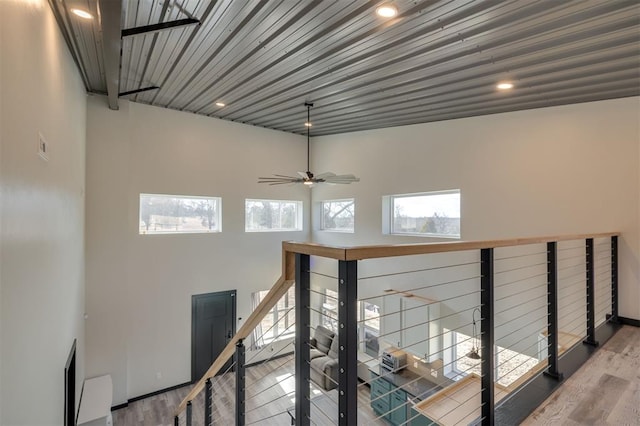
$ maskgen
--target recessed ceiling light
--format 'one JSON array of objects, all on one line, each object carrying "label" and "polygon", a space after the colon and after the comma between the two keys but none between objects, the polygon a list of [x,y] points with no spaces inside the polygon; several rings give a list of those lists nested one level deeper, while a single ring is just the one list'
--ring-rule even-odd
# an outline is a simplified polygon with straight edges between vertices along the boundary
[{"label": "recessed ceiling light", "polygon": [[396,16],[398,12],[396,7],[394,5],[388,4],[383,4],[376,9],[376,13],[380,16],[386,18],[390,18]]},{"label": "recessed ceiling light", "polygon": [[500,90],[508,90],[513,88],[514,87],[513,83],[509,82],[503,82],[496,85],[496,88]]},{"label": "recessed ceiling light", "polygon": [[216,102],[215,105],[219,107],[225,107],[226,105],[225,103],[221,102]]},{"label": "recessed ceiling light", "polygon": [[74,8],[70,11],[79,17],[83,18],[84,19],[93,19],[93,15],[84,10]]},{"label": "recessed ceiling light", "polygon": [[312,127],[312,123],[310,122],[306,122],[303,124],[307,127]]}]

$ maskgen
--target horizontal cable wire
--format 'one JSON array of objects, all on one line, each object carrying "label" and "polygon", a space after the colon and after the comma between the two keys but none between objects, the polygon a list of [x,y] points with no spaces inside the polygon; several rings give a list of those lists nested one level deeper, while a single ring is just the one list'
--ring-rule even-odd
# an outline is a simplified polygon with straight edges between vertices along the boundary
[{"label": "horizontal cable wire", "polygon": [[[543,307],[547,307],[549,304],[547,303],[545,304],[540,306],[535,309],[530,310],[516,317],[508,319],[508,321],[506,321],[500,324],[496,325],[494,325],[494,330],[496,330],[501,327],[508,325],[522,318],[532,314],[534,311],[542,309]],[[545,314],[544,316],[539,319],[543,319],[549,315]],[[504,335],[508,337],[509,334]]]},{"label": "horizontal cable wire", "polygon": [[[281,317],[268,329],[264,332],[262,334],[257,340],[263,339],[265,335],[271,331],[276,325],[285,319],[291,311],[291,310],[295,309],[295,306],[290,307],[292,308],[287,309]],[[259,354],[267,348],[271,342],[265,344],[259,349],[257,353],[253,355],[250,359],[245,362],[245,364],[250,364],[252,360],[256,358]],[[277,336],[284,334],[290,328],[295,325],[295,322],[286,327],[284,331]]]},{"label": "horizontal cable wire", "polygon": [[[330,295],[326,293],[311,289],[307,289],[312,293],[314,293],[324,297],[326,297],[337,301],[339,297],[335,297]],[[329,290],[331,290],[330,288]]]},{"label": "horizontal cable wire", "polygon": [[573,256],[569,256],[561,258],[559,258],[555,261],[558,263],[564,261],[576,259],[581,258],[583,261],[584,262],[586,258],[586,256],[583,252],[582,254]]},{"label": "horizontal cable wire", "polygon": [[[586,293],[585,289],[579,289],[579,290],[572,293],[568,295],[563,296],[562,299],[559,299],[558,302],[562,301],[563,303],[564,304],[568,306],[572,305],[578,301],[582,299],[584,299],[584,303],[586,304]],[[579,296],[580,297],[575,297],[575,296]]]},{"label": "horizontal cable wire", "polygon": [[409,274],[421,272],[425,272],[434,270],[438,270],[452,268],[456,267],[474,265],[478,265],[482,263],[479,261],[475,261],[473,262],[463,263],[452,265],[441,266],[429,268],[419,269],[409,271],[405,271],[397,272],[386,274],[375,275],[358,278],[358,281],[393,276]]},{"label": "horizontal cable wire", "polygon": [[[278,356],[282,351],[286,349],[290,346],[294,346],[294,350],[295,348],[293,342],[289,343],[289,344],[285,345],[276,352],[268,359],[261,361],[261,364],[264,364],[268,362],[268,361],[272,361],[274,357]],[[251,383],[252,384],[245,385],[245,390],[249,390],[250,389],[257,384],[261,382],[259,381],[263,379],[267,376],[264,376],[259,379]],[[289,362],[291,362],[291,360],[286,360],[279,365],[275,368],[277,369],[284,366],[285,365]],[[257,392],[254,396],[259,394],[261,392]]]},{"label": "horizontal cable wire", "polygon": [[[563,313],[563,315],[558,317],[559,322],[560,321],[565,319],[571,315],[578,313],[576,312],[584,313],[580,311],[584,311],[585,315],[586,313],[586,305],[581,305],[577,308],[572,310],[572,311],[565,313]],[[571,321],[575,321],[575,318],[574,320]],[[571,323],[570,321],[569,325]],[[580,318],[583,319],[585,318]]]},{"label": "horizontal cable wire", "polygon": [[567,334],[570,334],[579,337],[580,339],[584,338],[587,334],[586,324],[585,326],[581,326],[575,327],[567,331]]},{"label": "horizontal cable wire", "polygon": [[[246,402],[256,396],[260,393],[266,391],[274,386],[279,384],[286,379],[282,379],[284,380],[279,381],[274,384],[269,386],[266,388],[259,391],[250,397],[246,398]],[[249,384],[245,384],[245,391],[249,390],[256,386],[265,377],[261,377],[261,378]],[[280,369],[288,363],[293,360],[288,359],[278,365],[273,371]],[[288,347],[293,345],[293,342],[281,348],[278,352],[280,352],[284,349]],[[273,360],[269,359],[264,361],[265,362]],[[277,356],[277,353],[273,355],[273,356]]]},{"label": "horizontal cable wire", "polygon": [[600,278],[606,275],[610,275],[611,273],[611,269],[607,269],[607,270],[597,272],[595,275],[595,278]]},{"label": "horizontal cable wire", "polygon": [[584,250],[586,245],[584,242],[580,245],[568,247],[559,248],[556,250],[560,251],[564,251],[580,249]]},{"label": "horizontal cable wire", "polygon": [[[445,285],[468,281],[481,278],[482,276],[478,275],[472,277],[449,281],[437,284],[408,289],[401,290],[406,293],[414,292],[415,291],[428,289],[440,286]],[[374,299],[381,298],[389,296],[394,296],[394,295],[398,296],[400,294],[395,293],[391,294],[385,294],[358,299],[361,301],[366,301]]]},{"label": "horizontal cable wire", "polygon": [[494,272],[494,275],[517,271],[534,267],[546,265],[549,263],[546,260],[545,262],[536,264],[519,267],[507,270]]},{"label": "horizontal cable wire", "polygon": [[517,255],[505,257],[498,258],[494,258],[494,262],[504,260],[519,258],[531,256],[541,255],[544,254],[548,254],[548,251],[544,251],[542,252],[527,254]]},{"label": "horizontal cable wire", "polygon": [[516,280],[511,281],[508,283],[503,284],[496,286],[494,286],[494,289],[497,289],[515,284],[535,278],[549,275],[546,272],[538,274],[534,275],[524,278]]},{"label": "horizontal cable wire", "polygon": [[279,412],[257,420],[253,422],[247,423],[244,424],[247,426],[249,426],[275,417],[287,413],[288,415],[288,411],[286,410],[283,411]]},{"label": "horizontal cable wire", "polygon": [[[572,320],[568,322],[567,323],[561,330],[564,331],[570,331],[574,330],[579,327],[584,327],[585,330],[587,326],[586,322],[586,318],[579,317]],[[577,322],[577,327],[573,324],[576,324]],[[569,333],[567,334],[571,334],[573,333]],[[569,327],[572,326],[571,328]]]},{"label": "horizontal cable wire", "polygon": [[338,277],[314,271],[310,271],[304,271],[307,272],[310,274],[317,275],[315,276],[320,276],[336,280],[338,280]]},{"label": "horizontal cable wire", "polygon": [[585,268],[585,272],[586,270],[586,264],[585,262],[581,262],[581,263],[569,265],[566,265],[562,267],[558,267],[557,270],[559,272],[567,270],[574,268],[581,267]]},{"label": "horizontal cable wire", "polygon": [[[289,392],[275,398],[265,403],[252,408],[245,411],[245,415],[250,413],[265,406],[285,397],[295,394],[295,390]],[[284,413],[287,411],[286,410],[281,413],[280,414]]]},{"label": "horizontal cable wire", "polygon": [[548,295],[548,291],[547,294],[542,295],[528,300],[524,302],[514,305],[511,306],[501,311],[495,313],[494,315],[499,315],[504,314],[504,313],[532,302],[539,299],[544,298],[546,299]]},{"label": "horizontal cable wire", "polygon": [[494,303],[496,303],[509,298],[524,294],[530,291],[535,290],[539,290],[542,288],[546,288],[548,284],[545,282],[543,284],[528,288],[528,289],[521,291],[520,292],[505,296],[500,298],[494,299]]},{"label": "horizontal cable wire", "polygon": [[[533,322],[529,322],[523,326],[506,334],[498,339],[496,339],[494,343],[496,343],[513,334],[516,332],[521,331],[521,330],[530,326],[534,323]],[[534,320],[535,321],[541,321],[548,317],[548,314],[546,314]],[[510,323],[505,323],[500,325],[501,326]],[[494,330],[497,330],[498,327],[494,327]],[[548,322],[547,324],[544,326],[548,326]],[[512,321],[514,320],[509,320]]]},{"label": "horizontal cable wire", "polygon": [[382,314],[376,317],[371,317],[367,319],[358,321],[361,322],[376,319],[383,318],[392,315],[398,315],[404,312],[415,309],[422,308],[435,304],[444,302],[468,296],[481,292],[481,290],[478,290],[460,295],[456,295],[452,297],[436,301],[430,303],[426,303],[414,307],[403,309],[399,311],[396,311],[389,313]]},{"label": "horizontal cable wire", "polygon": [[580,281],[584,282],[586,279],[586,268],[570,275],[559,277],[558,278],[558,283],[562,283],[567,280],[571,279],[575,277],[580,276],[585,277]]}]

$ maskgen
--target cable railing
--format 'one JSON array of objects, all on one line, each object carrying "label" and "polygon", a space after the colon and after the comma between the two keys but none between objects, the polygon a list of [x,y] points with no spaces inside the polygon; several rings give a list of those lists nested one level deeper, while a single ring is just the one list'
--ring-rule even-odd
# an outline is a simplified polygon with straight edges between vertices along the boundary
[{"label": "cable railing", "polygon": [[[200,381],[193,388],[175,412],[174,423],[192,426],[194,419],[204,418],[204,424],[387,425],[444,425],[493,424],[499,410],[531,393],[518,391],[541,379],[561,383],[565,369],[570,375],[576,368],[573,358],[565,356],[573,351],[598,345],[597,335],[605,339],[617,330],[617,233],[507,240],[342,248],[300,243],[283,242],[283,274]],[[293,300],[275,321],[260,322],[288,291]],[[221,368],[232,358],[231,364],[224,372]]]}]

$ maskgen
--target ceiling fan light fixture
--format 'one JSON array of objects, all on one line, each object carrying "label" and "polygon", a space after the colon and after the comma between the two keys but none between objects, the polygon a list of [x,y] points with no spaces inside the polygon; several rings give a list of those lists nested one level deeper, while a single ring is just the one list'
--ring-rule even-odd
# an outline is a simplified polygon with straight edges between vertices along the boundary
[{"label": "ceiling fan light fixture", "polygon": [[506,82],[501,82],[496,85],[496,88],[500,90],[509,90],[513,88],[514,86],[515,85],[511,82],[504,81]]},{"label": "ceiling fan light fixture", "polygon": [[322,173],[315,175],[310,170],[310,128],[312,125],[310,118],[310,110],[313,104],[305,101],[305,106],[307,109],[307,120],[305,123],[307,130],[307,172],[297,172],[298,176],[276,175],[269,177],[258,177],[258,183],[265,183],[271,185],[280,185],[301,183],[310,187],[317,183],[338,184],[349,184],[355,182],[359,182],[360,179],[351,174],[343,175],[337,175],[331,172]]},{"label": "ceiling fan light fixture", "polygon": [[397,8],[394,5],[387,3],[380,5],[377,9],[376,7],[376,12],[378,16],[386,18],[391,18],[396,16],[398,12]]},{"label": "ceiling fan light fixture", "polygon": [[303,124],[307,127],[312,127],[313,125],[312,123],[307,121],[308,122],[306,122]]},{"label": "ceiling fan light fixture", "polygon": [[216,106],[220,107],[224,107],[227,105],[223,102],[221,102],[219,101],[215,103]]}]

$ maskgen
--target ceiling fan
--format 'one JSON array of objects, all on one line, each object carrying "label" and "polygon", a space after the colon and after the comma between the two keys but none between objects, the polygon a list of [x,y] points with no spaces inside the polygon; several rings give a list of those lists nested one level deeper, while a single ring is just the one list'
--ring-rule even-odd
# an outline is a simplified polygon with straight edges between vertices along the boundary
[{"label": "ceiling fan", "polygon": [[353,182],[359,182],[360,179],[356,177],[352,174],[340,175],[330,172],[321,173],[315,176],[309,169],[309,155],[310,129],[311,125],[310,118],[310,110],[314,103],[305,102],[305,106],[307,109],[307,121],[305,124],[307,127],[307,172],[297,172],[299,177],[274,174],[272,177],[259,177],[258,183],[266,183],[270,185],[277,185],[299,183],[310,186],[316,183],[339,184],[349,184]]}]

